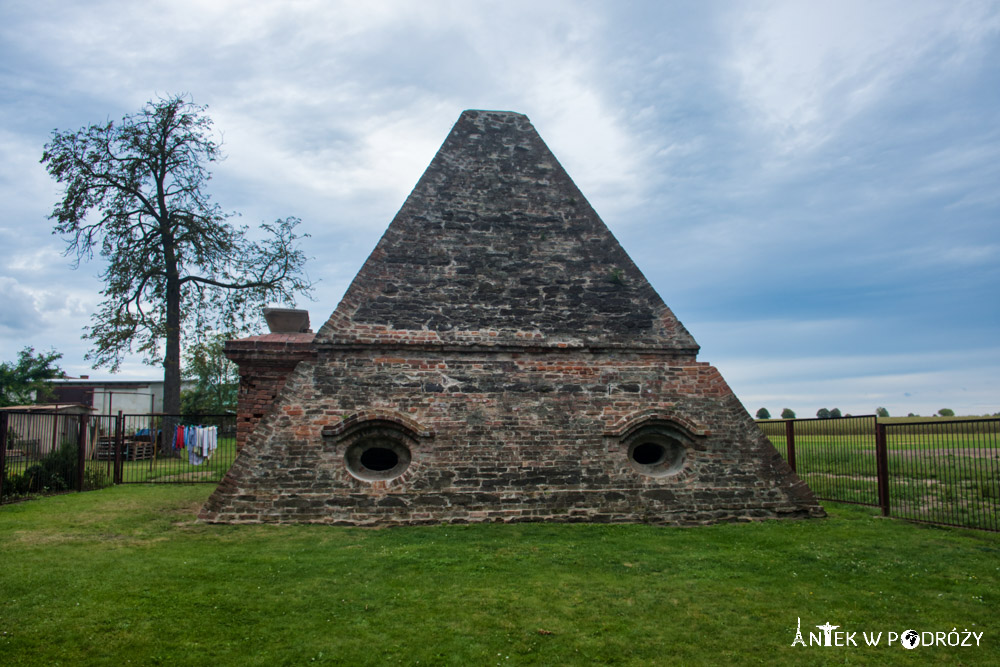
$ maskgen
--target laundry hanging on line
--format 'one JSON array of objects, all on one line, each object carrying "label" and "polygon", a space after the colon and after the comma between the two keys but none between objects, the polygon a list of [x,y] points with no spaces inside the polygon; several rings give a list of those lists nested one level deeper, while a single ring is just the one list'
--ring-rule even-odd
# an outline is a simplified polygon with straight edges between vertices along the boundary
[{"label": "laundry hanging on line", "polygon": [[190,463],[197,466],[212,456],[218,445],[218,430],[216,426],[178,426],[174,444],[175,449],[187,448]]}]

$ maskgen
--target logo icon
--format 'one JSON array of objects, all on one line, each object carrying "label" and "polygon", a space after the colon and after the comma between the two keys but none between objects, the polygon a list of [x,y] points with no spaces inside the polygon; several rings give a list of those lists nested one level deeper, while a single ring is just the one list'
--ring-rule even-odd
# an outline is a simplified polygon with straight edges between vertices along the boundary
[{"label": "logo icon", "polygon": [[902,633],[900,640],[905,649],[912,650],[920,645],[920,634],[911,629]]}]

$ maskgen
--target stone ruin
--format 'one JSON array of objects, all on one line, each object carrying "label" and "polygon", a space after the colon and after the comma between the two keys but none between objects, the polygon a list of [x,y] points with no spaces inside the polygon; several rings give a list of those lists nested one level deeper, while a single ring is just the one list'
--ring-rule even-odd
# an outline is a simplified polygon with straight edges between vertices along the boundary
[{"label": "stone ruin", "polygon": [[241,368],[239,456],[200,514],[203,521],[228,523],[295,522],[355,525],[536,521],[636,522],[690,524],[747,519],[823,516],[813,495],[770,445],[714,366],[696,360],[699,346],[647,281],[545,145],[526,116],[511,112],[465,111],[329,318],[314,335],[299,320],[291,329],[228,343],[227,353]]}]

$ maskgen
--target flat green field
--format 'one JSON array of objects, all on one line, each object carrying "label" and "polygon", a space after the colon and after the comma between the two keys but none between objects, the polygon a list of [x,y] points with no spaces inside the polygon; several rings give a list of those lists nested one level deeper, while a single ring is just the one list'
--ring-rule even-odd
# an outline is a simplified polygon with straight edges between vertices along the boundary
[{"label": "flat green field", "polygon": [[[214,526],[196,522],[196,512],[212,489],[210,485],[137,485],[59,496],[0,507],[0,661],[3,665],[158,664],[170,665],[429,664],[465,665],[710,664],[1000,664],[1000,534],[918,525],[875,517],[874,509],[829,505],[830,519],[729,524],[695,528],[667,528],[638,525],[527,524],[419,527],[378,530],[319,526]],[[853,635],[856,646],[791,646],[799,618],[806,641],[828,622]],[[972,646],[935,646],[906,650],[887,633],[951,632]],[[862,633],[882,633],[879,646],[866,646]]]},{"label": "flat green field", "polygon": [[[991,530],[1000,530],[1000,450],[996,421],[920,423],[914,418],[879,419],[886,424],[886,443],[891,513],[895,516]],[[796,468],[799,475],[821,499],[878,505],[876,452],[873,420],[815,420],[795,423]],[[783,422],[758,422],[778,452],[787,459],[787,444]]]}]

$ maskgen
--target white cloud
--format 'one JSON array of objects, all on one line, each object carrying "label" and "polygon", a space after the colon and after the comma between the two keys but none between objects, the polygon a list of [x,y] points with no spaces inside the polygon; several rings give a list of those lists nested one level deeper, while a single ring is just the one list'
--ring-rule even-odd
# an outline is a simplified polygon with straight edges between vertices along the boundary
[{"label": "white cloud", "polygon": [[45,142],[49,139],[48,134],[41,137],[18,134],[8,129],[0,129],[0,154],[3,158],[0,162],[0,192],[4,214],[0,220],[0,230],[6,230],[22,238],[27,235],[47,236],[50,226],[46,218],[58,193],[58,186],[48,176],[43,165],[39,163]]},{"label": "white cloud", "polygon": [[41,274],[49,272],[55,265],[64,265],[67,261],[54,243],[45,246],[32,248],[24,251],[10,254],[2,258],[5,262],[4,270],[24,276],[26,274]]},{"label": "white cloud", "polygon": [[75,321],[91,312],[98,298],[93,292],[64,284],[47,288],[24,285],[14,278],[0,276],[0,300],[5,304],[0,310],[0,326],[21,334],[33,334],[50,329],[60,329],[66,321]]},{"label": "white cloud", "polygon": [[0,277],[0,302],[4,303],[0,311],[0,330],[6,335],[25,336],[38,331],[42,324],[40,314],[36,306],[36,301],[34,296],[14,279],[7,277]]},{"label": "white cloud", "polygon": [[645,169],[649,147],[641,145],[615,107],[613,100],[608,99],[588,83],[587,73],[568,67],[542,67],[530,87],[526,101],[529,108],[540,110],[533,119],[539,132],[585,195],[602,216],[621,219],[623,212],[633,209],[642,203],[650,185]]},{"label": "white cloud", "polygon": [[[841,0],[818,2],[784,1],[755,6],[733,17],[731,32],[735,39],[731,61],[742,99],[764,129],[771,134],[780,154],[807,151],[823,143],[849,119],[891,94],[894,86],[915,67],[933,69],[921,73],[925,78],[961,65],[981,39],[1000,28],[996,7],[986,3],[964,2],[943,3],[900,0],[874,3],[861,0]],[[940,48],[948,57],[928,60],[927,54]]]},{"label": "white cloud", "polygon": [[[10,65],[0,80],[4,130],[0,130],[1,290],[22,328],[43,325],[29,341],[81,359],[85,347],[77,340],[98,299],[97,262],[72,275],[46,220],[58,190],[37,161],[51,125],[68,129],[133,112],[154,94],[190,91],[224,133],[229,160],[215,168],[211,193],[224,208],[242,211],[248,224],[298,214],[309,232],[310,273],[321,280],[312,321],[324,319],[464,108],[494,108],[525,112],[601,215],[620,235],[672,307],[675,293],[700,306],[703,318],[780,317],[750,322],[695,322],[690,329],[742,396],[814,397],[817,404],[856,410],[848,397],[895,391],[893,382],[932,385],[958,379],[940,373],[969,369],[969,393],[982,376],[973,357],[924,368],[932,356],[884,358],[864,350],[914,351],[982,345],[997,321],[989,298],[998,258],[995,95],[997,3],[831,2],[669,6],[661,3],[400,1],[102,2],[79,5],[41,0],[2,7],[0,50]],[[869,307],[882,296],[887,317],[866,322],[850,299],[862,298]],[[958,287],[976,295],[963,322],[939,314],[964,298]],[[7,329],[0,342],[9,359],[28,337]],[[949,102],[931,111],[921,105],[937,96]],[[157,371],[133,364],[140,377]],[[755,368],[761,357],[779,361]]]},{"label": "white cloud", "polygon": [[[326,200],[333,218],[346,202],[374,197],[389,201],[389,206],[399,206],[433,156],[450,126],[441,122],[449,111],[442,103],[427,100],[420,107],[363,118],[350,115],[357,123],[349,128],[339,124],[328,127],[301,128],[300,132],[352,137],[349,141],[318,142],[305,151],[300,149],[301,137],[288,137],[289,128],[276,126],[274,117],[256,117],[228,109],[214,112],[219,126],[226,126],[228,160],[217,169],[220,175],[245,181],[252,192],[271,191],[283,193],[292,206],[297,197]],[[364,222],[382,227],[388,224],[388,218]],[[332,107],[350,107],[350,99],[342,99]],[[338,219],[339,224],[350,220]],[[320,221],[329,225],[332,220]]]}]

